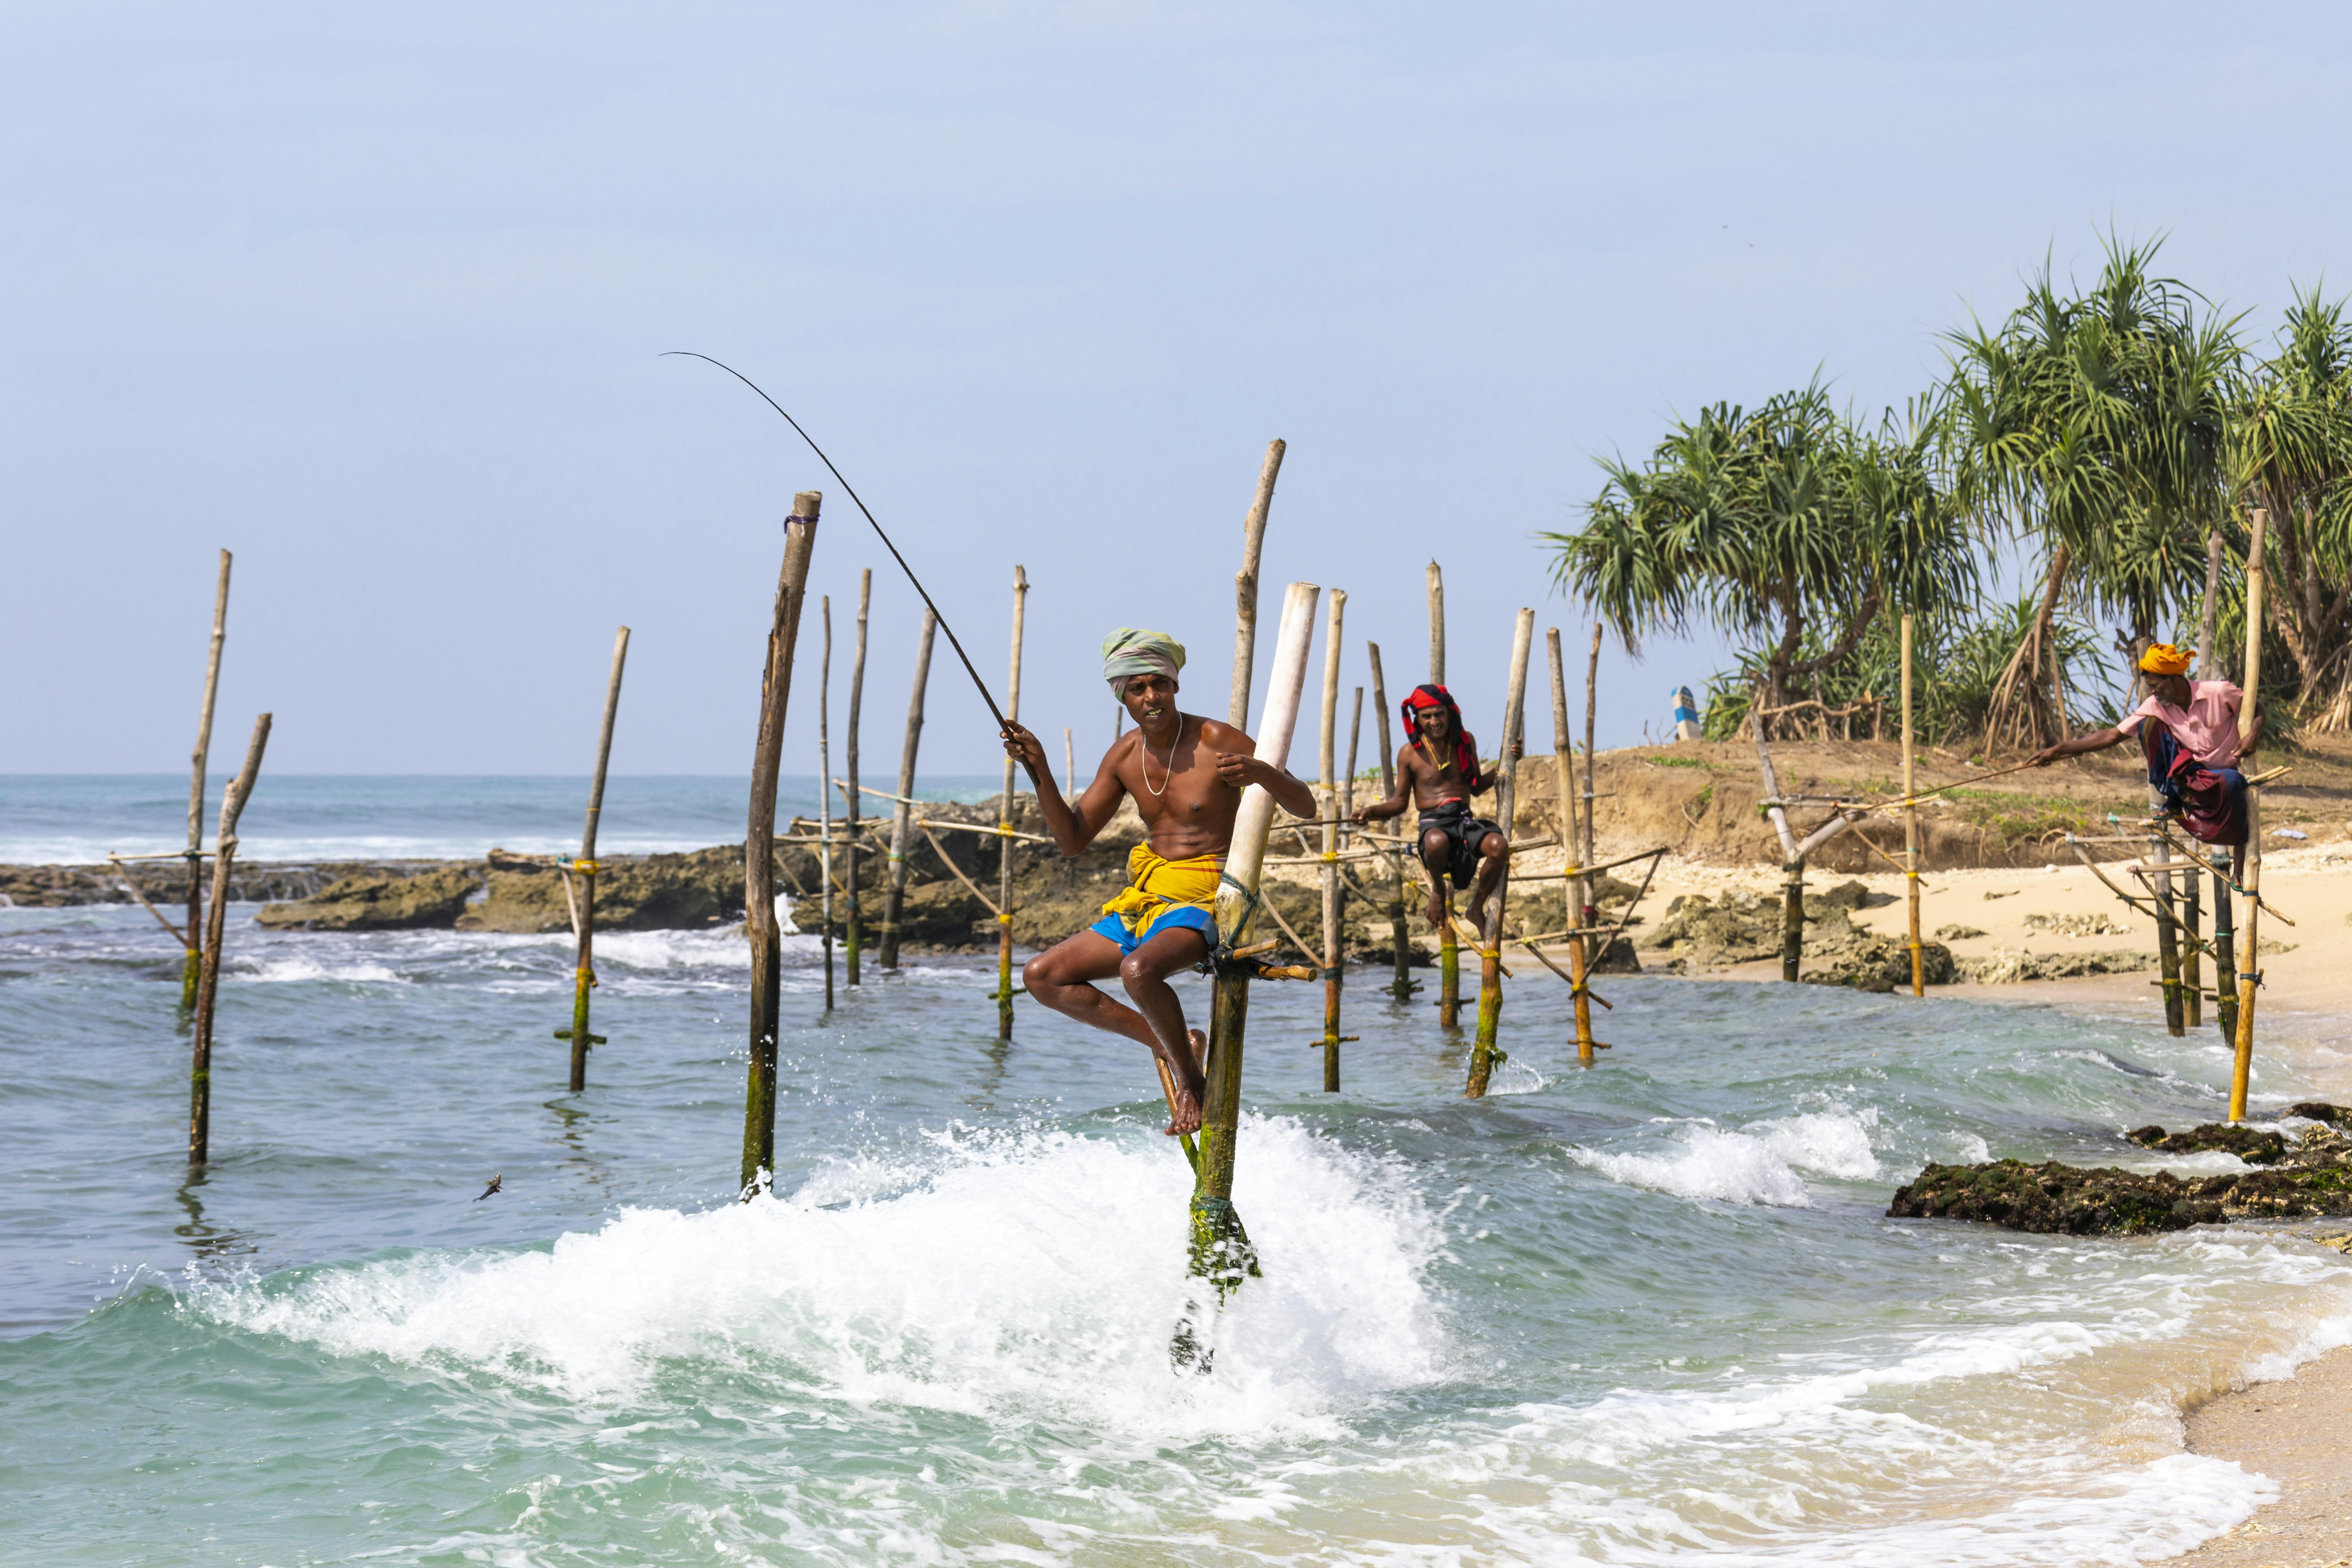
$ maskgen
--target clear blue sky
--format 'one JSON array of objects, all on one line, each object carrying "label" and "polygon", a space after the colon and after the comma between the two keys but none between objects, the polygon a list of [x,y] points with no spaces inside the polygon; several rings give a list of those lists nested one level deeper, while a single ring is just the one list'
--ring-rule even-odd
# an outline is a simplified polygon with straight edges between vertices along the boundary
[{"label": "clear blue sky", "polygon": [[[917,562],[992,680],[1002,681],[1013,563],[1032,580],[1024,718],[1098,747],[1111,726],[1096,645],[1114,624],[1164,626],[1197,650],[1192,707],[1223,713],[1240,523],[1266,440],[1289,440],[1265,575],[1349,588],[1351,686],[1374,637],[1398,680],[1423,673],[1423,563],[1447,568],[1453,682],[1482,734],[1496,728],[1515,607],[1583,637],[1528,535],[1567,523],[1595,488],[1593,453],[1646,447],[1668,414],[1826,377],[1864,411],[1919,390],[1939,367],[1938,331],[2009,307],[2032,265],[2095,266],[2100,231],[2168,235],[2168,268],[2226,302],[2269,308],[2297,280],[2346,270],[2347,15],[2337,6],[1996,5],[7,5],[0,22],[0,771],[170,771],[192,739],[215,549],[238,552],[217,763],[265,707],[277,711],[272,766],[299,772],[584,772],[614,626],[636,630],[614,766],[624,773],[738,772],[748,763],[760,653],[790,493],[822,478],[780,421],[715,370],[656,353],[696,347],[739,364],[808,423]],[[814,584],[836,600],[835,726],[845,706],[847,612],[859,566],[876,567],[866,771],[893,767],[915,633],[915,602],[843,497],[829,495]],[[1723,664],[1719,647],[1664,644],[1604,666],[1603,743],[1664,721],[1664,689]],[[926,764],[945,773],[994,766],[985,714],[945,663],[935,669]],[[814,615],[793,706],[793,771],[814,766]]]}]

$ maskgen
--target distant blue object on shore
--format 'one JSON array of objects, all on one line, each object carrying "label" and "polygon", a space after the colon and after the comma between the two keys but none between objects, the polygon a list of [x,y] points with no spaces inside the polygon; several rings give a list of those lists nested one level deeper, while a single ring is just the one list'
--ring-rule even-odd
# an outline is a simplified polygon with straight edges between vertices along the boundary
[{"label": "distant blue object on shore", "polygon": [[1675,741],[1678,742],[1701,740],[1702,736],[1693,694],[1687,686],[1678,686],[1669,694],[1674,704]]}]

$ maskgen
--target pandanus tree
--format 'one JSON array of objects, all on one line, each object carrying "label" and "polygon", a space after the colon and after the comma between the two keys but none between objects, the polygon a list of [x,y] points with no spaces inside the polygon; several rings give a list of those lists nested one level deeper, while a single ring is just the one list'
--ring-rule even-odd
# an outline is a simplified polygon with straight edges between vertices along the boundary
[{"label": "pandanus tree", "polygon": [[1934,479],[1937,424],[1925,402],[1886,418],[1876,432],[1861,432],[1836,413],[1819,384],[1774,397],[1752,411],[1722,403],[1675,425],[1643,462],[1602,461],[1605,481],[1579,531],[1538,535],[1554,548],[1554,581],[1587,604],[1633,654],[1645,630],[1684,631],[1698,618],[1755,647],[1758,680],[1749,711],[1769,728],[1804,679],[1845,661],[1884,611],[1933,612],[1975,595],[1978,558],[1962,515],[1947,502]]},{"label": "pandanus tree", "polygon": [[2268,620],[2300,677],[2305,720],[2315,730],[2352,730],[2352,330],[2344,321],[2344,302],[2324,303],[2315,289],[2296,296],[2279,337],[2277,353],[2247,379],[2235,411],[2230,451],[2230,468],[2243,503],[2267,509]]},{"label": "pandanus tree", "polygon": [[2041,606],[2005,669],[1987,715],[1989,740],[2039,746],[2066,728],[2063,675],[2052,629],[2063,594],[2122,622],[2118,644],[2133,666],[2165,616],[2185,597],[2207,561],[2206,538],[2223,524],[2231,391],[2239,354],[2234,319],[2217,316],[2189,289],[2151,272],[2158,242],[2131,247],[2111,240],[2098,280],[2082,293],[2062,293],[2046,264],[2022,305],[1994,330],[1978,325],[1949,334],[1954,366],[1944,394],[1947,473],[1955,501],[1986,527],[2004,530],[2040,557]]}]

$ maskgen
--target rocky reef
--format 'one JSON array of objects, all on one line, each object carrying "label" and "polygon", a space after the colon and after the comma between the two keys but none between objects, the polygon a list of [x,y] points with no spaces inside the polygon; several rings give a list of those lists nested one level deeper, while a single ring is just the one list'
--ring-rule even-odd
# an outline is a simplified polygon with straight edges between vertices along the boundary
[{"label": "rocky reef", "polygon": [[2352,1111],[2326,1102],[2304,1102],[2286,1113],[2323,1123],[2296,1139],[2238,1125],[2210,1123],[2177,1134],[2153,1125],[2126,1134],[2131,1143],[2166,1152],[2227,1152],[2257,1169],[2198,1175],[2078,1167],[2054,1162],[2031,1165],[2013,1159],[1970,1165],[1930,1164],[1895,1194],[1887,1217],[1968,1219],[2027,1232],[2077,1235],[2146,1234],[2242,1219],[2287,1219],[2352,1215],[2352,1140],[2341,1129]]},{"label": "rocky reef", "polygon": [[[1694,973],[1780,956],[1785,904],[1778,894],[1727,892],[1715,898],[1688,894],[1673,899],[1648,945],[1659,952],[1664,973]],[[1891,895],[1874,894],[1855,879],[1803,898],[1805,927],[1802,980],[1882,993],[1910,985],[1911,974],[1909,947],[1903,938],[1875,933],[1853,922],[1854,910],[1895,902]],[[1951,952],[1943,942],[1923,942],[1921,957],[1927,984],[1947,985],[1959,977]]]}]

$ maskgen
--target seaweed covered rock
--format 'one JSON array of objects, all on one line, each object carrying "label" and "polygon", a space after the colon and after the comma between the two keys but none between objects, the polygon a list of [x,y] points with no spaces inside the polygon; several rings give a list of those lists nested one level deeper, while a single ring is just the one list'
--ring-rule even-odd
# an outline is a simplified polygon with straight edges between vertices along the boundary
[{"label": "seaweed covered rock", "polygon": [[395,869],[341,877],[307,899],[265,905],[255,918],[266,928],[342,931],[449,927],[484,880],[481,868],[470,863],[456,863],[404,873]]},{"label": "seaweed covered rock", "polygon": [[2084,1169],[2054,1162],[2032,1166],[2012,1159],[1975,1165],[1928,1164],[1915,1181],[1896,1191],[1887,1217],[1969,1219],[2026,1232],[2080,1235],[2154,1233],[2242,1218],[2278,1219],[2352,1215],[2352,1173],[2338,1163],[2304,1169],[2270,1169],[2183,1179],[2169,1172],[2135,1173],[2114,1168]]},{"label": "seaweed covered rock", "polygon": [[2338,1106],[2328,1102],[2305,1101],[2290,1106],[2284,1115],[2315,1121],[2339,1127],[2352,1127],[2352,1108]]},{"label": "seaweed covered rock", "polygon": [[[744,876],[740,847],[721,846],[686,853],[659,853],[639,857],[600,857],[595,889],[596,924],[600,931],[705,928],[742,919]],[[459,930],[536,933],[567,931],[571,922],[562,874],[548,864],[494,853],[488,870],[485,899],[460,912],[454,922]]]},{"label": "seaweed covered rock", "polygon": [[[1808,944],[1808,962],[1800,977],[1806,983],[1845,986],[1882,994],[1909,987],[1912,977],[1910,950],[1906,940],[1857,931],[1852,943],[1841,951],[1822,955],[1826,961],[1822,967],[1813,967],[1811,943]],[[1921,967],[1925,984],[1951,984],[1958,976],[1951,950],[1941,942],[1922,941]]]},{"label": "seaweed covered rock", "polygon": [[2269,1165],[2284,1159],[2289,1150],[2285,1138],[2280,1132],[2257,1131],[2240,1124],[2206,1123],[2184,1132],[2168,1133],[2160,1125],[2150,1125],[2126,1133],[2127,1141],[2141,1147],[2171,1154],[2215,1151],[2234,1154],[2248,1164]]},{"label": "seaweed covered rock", "polygon": [[2038,953],[1998,948],[1990,957],[1967,961],[1959,965],[1960,972],[1978,984],[1996,984],[2140,972],[2156,966],[2157,955],[2126,951],[2062,953]]}]

